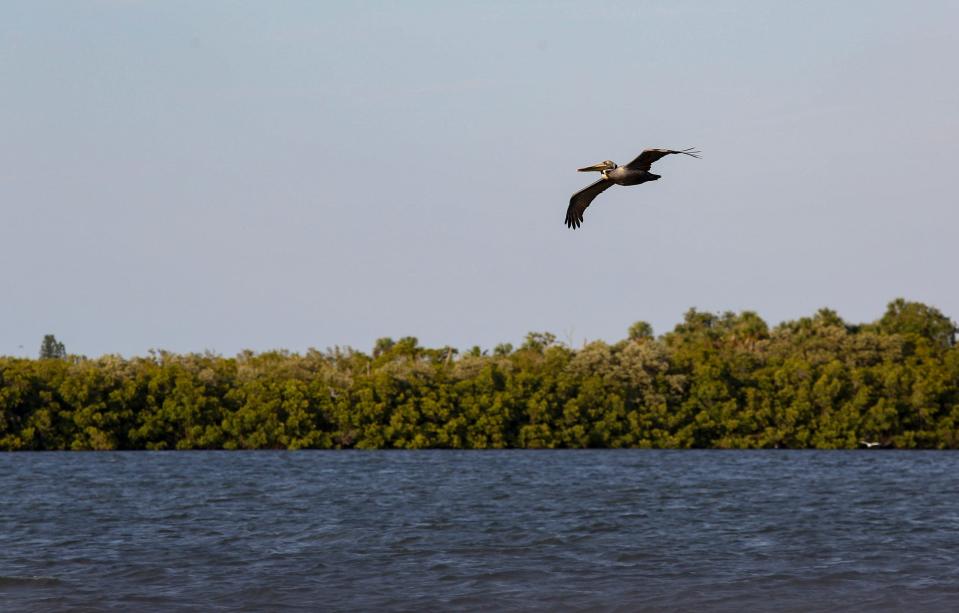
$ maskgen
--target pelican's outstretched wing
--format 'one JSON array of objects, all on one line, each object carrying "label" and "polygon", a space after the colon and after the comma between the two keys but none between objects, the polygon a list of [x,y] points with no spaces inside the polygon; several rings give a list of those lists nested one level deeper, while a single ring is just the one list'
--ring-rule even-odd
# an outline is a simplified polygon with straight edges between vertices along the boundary
[{"label": "pelican's outstretched wing", "polygon": [[656,149],[646,149],[635,159],[625,166],[631,170],[640,170],[649,171],[653,163],[665,156],[671,154],[683,154],[698,158],[700,157],[699,152],[693,148],[689,148],[682,150]]},{"label": "pelican's outstretched wing", "polygon": [[579,227],[583,223],[585,210],[598,195],[614,184],[613,182],[605,178],[597,181],[576,193],[571,198],[567,211],[565,221],[567,226],[574,229]]}]

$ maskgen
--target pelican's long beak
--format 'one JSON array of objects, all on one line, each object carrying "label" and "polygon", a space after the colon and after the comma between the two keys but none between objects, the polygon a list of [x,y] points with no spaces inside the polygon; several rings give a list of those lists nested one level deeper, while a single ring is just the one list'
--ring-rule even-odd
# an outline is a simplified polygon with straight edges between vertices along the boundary
[{"label": "pelican's long beak", "polygon": [[577,169],[579,172],[583,172],[596,171],[600,172],[608,168],[606,162],[600,162],[602,163],[595,164],[591,166],[586,167]]}]

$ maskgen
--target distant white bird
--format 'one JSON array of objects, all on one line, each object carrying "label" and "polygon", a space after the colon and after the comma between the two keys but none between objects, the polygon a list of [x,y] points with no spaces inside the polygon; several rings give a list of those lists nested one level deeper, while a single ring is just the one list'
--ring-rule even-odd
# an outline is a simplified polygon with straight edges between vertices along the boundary
[{"label": "distant white bird", "polygon": [[881,444],[878,442],[871,442],[863,440],[861,440],[860,443],[868,448],[878,447]]}]

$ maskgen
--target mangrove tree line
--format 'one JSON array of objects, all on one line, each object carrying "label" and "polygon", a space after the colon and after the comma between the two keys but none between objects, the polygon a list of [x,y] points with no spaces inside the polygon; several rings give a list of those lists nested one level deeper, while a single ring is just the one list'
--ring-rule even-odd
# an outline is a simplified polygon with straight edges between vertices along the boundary
[{"label": "mangrove tree line", "polygon": [[854,448],[864,439],[899,448],[959,448],[959,348],[955,345],[956,324],[933,307],[896,299],[877,322],[851,326],[830,309],[771,328],[753,312],[715,314],[691,310],[674,330],[656,338],[643,321],[631,327],[627,338],[616,343],[592,342],[580,348],[565,346],[549,333],[530,333],[519,348],[504,344],[490,350],[422,347],[415,338],[380,339],[370,353],[340,348],[299,354],[277,351],[224,357],[210,353],[182,355],[161,351],[129,359],[108,355],[93,359],[72,355],[33,359],[0,356],[0,450],[397,448]]}]

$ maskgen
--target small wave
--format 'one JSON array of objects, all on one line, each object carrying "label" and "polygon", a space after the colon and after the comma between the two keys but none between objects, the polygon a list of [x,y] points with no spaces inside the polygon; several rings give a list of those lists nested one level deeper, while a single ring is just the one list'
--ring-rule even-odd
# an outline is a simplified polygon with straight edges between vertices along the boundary
[{"label": "small wave", "polygon": [[36,587],[52,587],[62,585],[63,581],[55,577],[47,576],[0,576],[0,588],[10,588],[23,587],[27,588]]}]

